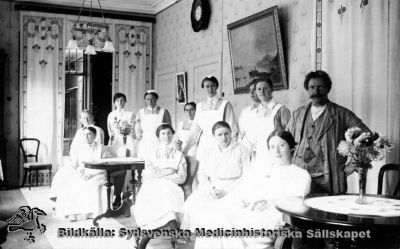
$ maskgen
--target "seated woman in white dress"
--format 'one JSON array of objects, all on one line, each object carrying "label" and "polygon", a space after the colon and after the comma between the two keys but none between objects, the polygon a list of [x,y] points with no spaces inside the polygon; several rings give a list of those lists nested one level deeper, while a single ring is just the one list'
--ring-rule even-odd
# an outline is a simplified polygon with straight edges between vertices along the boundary
[{"label": "seated woman in white dress", "polygon": [[[272,161],[263,163],[255,164],[238,183],[233,191],[225,198],[223,203],[214,211],[218,214],[218,218],[213,222],[219,224],[218,228],[233,229],[264,229],[268,230],[279,229],[285,224],[282,215],[275,207],[276,202],[281,198],[294,197],[304,197],[309,193],[311,181],[311,178],[307,171],[291,163],[292,153],[296,144],[291,133],[285,131],[283,132],[273,132],[267,142]],[[274,239],[267,237],[242,237],[240,238],[201,238],[196,241],[195,248],[211,248],[208,246],[213,245],[212,248],[249,248],[253,249],[262,248],[268,248],[273,245]]]},{"label": "seated woman in white dress", "polygon": [[186,182],[182,186],[186,198],[191,194],[193,190],[197,189],[198,182],[195,176],[197,172],[198,162],[196,158],[196,149],[195,151],[196,146],[191,146],[191,144],[195,144],[191,141],[192,137],[190,134],[190,130],[195,116],[196,110],[196,103],[192,102],[184,104],[184,110],[186,119],[178,123],[175,145],[176,149],[181,151],[185,156],[187,162],[188,170],[188,174]]},{"label": "seated woman in white dress", "polygon": [[246,147],[237,142],[232,139],[231,130],[229,124],[223,121],[218,121],[212,128],[213,135],[217,143],[212,147],[204,151],[204,154],[198,156],[201,157],[198,174],[199,184],[198,189],[193,193],[189,197],[186,201],[184,207],[184,215],[181,227],[183,229],[188,229],[194,232],[196,228],[207,228],[217,217],[214,216],[213,209],[223,199],[226,194],[230,192],[234,184],[243,174],[246,170],[250,162],[250,157],[249,152]]},{"label": "seated woman in white dress", "polygon": [[103,150],[103,146],[95,141],[96,133],[96,129],[92,127],[84,127],[84,133],[86,137],[86,143],[77,144],[77,147],[71,155],[70,165],[65,167],[56,174],[60,181],[56,180],[54,185],[52,187],[56,188],[56,195],[57,199],[56,204],[56,212],[57,216],[68,218],[72,221],[76,220],[78,215],[83,215],[87,218],[91,218],[103,212],[103,209],[105,202],[102,197],[102,189],[105,182],[105,171],[100,170],[88,169],[84,167],[84,162],[91,162],[98,161],[102,156]]},{"label": "seated woman in white dress", "polygon": [[[183,183],[186,179],[186,162],[182,152],[176,150],[171,142],[173,137],[174,131],[170,124],[161,124],[156,130],[156,135],[159,140],[159,146],[147,154],[145,169],[143,172],[143,183],[138,194],[133,210],[137,225],[142,229],[150,230],[159,229],[177,229],[184,200],[184,195],[182,190],[178,185]],[[139,243],[138,248],[145,248],[151,237],[143,237]]]}]

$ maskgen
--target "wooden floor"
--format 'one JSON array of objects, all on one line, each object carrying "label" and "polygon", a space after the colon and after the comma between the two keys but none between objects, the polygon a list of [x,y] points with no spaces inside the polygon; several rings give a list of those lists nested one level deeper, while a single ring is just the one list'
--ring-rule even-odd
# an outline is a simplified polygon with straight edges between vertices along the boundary
[{"label": "wooden floor", "polygon": [[[56,217],[53,208],[53,202],[48,199],[49,187],[43,186],[41,187],[33,187],[30,192],[27,188],[0,191],[0,220],[6,220],[16,213],[19,207],[28,205],[32,208],[37,207],[43,210],[48,215],[39,217],[40,222],[46,225],[47,229],[43,236],[38,232],[34,234],[35,238],[35,243],[29,243],[23,238],[26,238],[26,232],[21,230],[8,233],[7,241],[0,246],[4,249],[22,249],[26,248],[41,249],[67,249],[92,248],[94,249],[130,248],[134,249],[135,243],[132,239],[121,238],[117,236],[113,238],[61,238],[56,235],[59,228],[84,228],[89,229],[93,227],[92,220],[80,220],[76,222],[70,222]],[[118,230],[121,228],[134,229],[136,226],[133,217],[119,217],[114,219],[110,218],[100,220],[100,227]],[[167,249],[171,248],[170,240],[160,240],[154,239],[148,244],[147,248],[160,249]],[[178,246],[177,249],[190,249],[194,248],[194,242],[188,243],[190,244]]]}]

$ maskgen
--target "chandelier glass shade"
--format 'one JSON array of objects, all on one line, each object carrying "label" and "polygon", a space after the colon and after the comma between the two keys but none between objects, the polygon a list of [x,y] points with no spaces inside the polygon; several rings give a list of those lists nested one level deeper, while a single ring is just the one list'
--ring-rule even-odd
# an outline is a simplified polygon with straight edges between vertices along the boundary
[{"label": "chandelier glass shade", "polygon": [[[92,21],[92,11],[93,7],[92,4],[92,0],[90,0],[90,21],[86,22],[81,21],[81,14],[86,0],[83,0],[82,4],[80,9],[78,18],[72,28],[72,39],[70,39],[66,48],[68,50],[79,50],[78,41],[84,39],[88,42],[84,53],[90,55],[95,55],[97,51],[109,52],[110,53],[115,52],[115,50],[109,34],[109,28],[105,21],[104,15],[103,11],[101,7],[100,0],[97,0],[102,17],[103,23],[97,23]],[[94,44],[104,43],[103,48],[99,47],[98,45],[94,46]]]}]

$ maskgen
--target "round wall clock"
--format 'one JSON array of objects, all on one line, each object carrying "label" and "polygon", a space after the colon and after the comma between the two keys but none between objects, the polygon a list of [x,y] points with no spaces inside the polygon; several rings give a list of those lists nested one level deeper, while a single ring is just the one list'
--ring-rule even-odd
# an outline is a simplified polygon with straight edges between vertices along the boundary
[{"label": "round wall clock", "polygon": [[192,5],[191,14],[191,21],[192,27],[195,32],[198,32],[203,29],[206,29],[208,26],[211,13],[211,9],[208,0],[194,0]]}]

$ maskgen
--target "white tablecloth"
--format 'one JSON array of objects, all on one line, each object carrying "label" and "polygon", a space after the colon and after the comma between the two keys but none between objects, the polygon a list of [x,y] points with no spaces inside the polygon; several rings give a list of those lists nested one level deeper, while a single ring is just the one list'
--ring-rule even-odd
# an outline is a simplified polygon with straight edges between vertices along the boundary
[{"label": "white tablecloth", "polygon": [[335,213],[346,214],[365,215],[388,216],[400,216],[400,200],[391,199],[380,197],[367,197],[369,204],[360,204],[356,203],[357,195],[340,195],[338,196],[330,196],[316,197],[310,198],[305,200],[305,205],[313,208],[329,212]]}]

